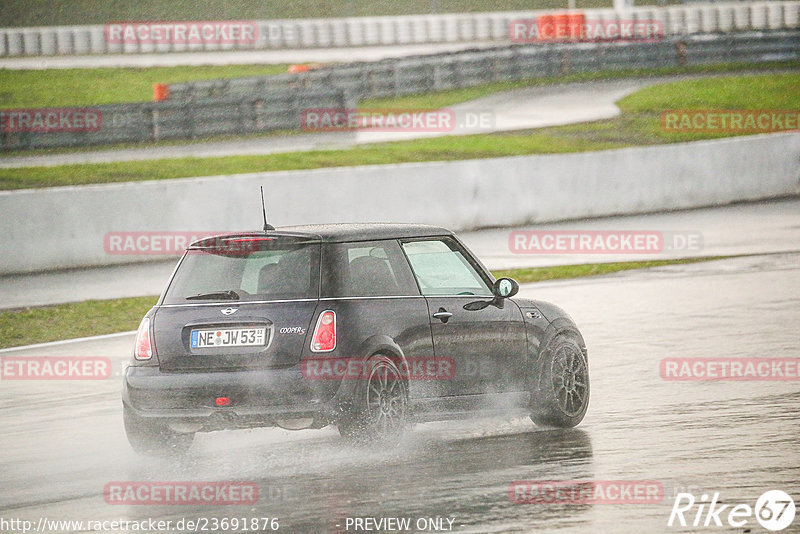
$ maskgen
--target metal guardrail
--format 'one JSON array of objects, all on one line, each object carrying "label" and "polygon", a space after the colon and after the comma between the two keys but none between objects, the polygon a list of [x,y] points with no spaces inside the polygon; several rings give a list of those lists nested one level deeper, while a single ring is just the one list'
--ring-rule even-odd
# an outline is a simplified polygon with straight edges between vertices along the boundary
[{"label": "metal guardrail", "polygon": [[[269,91],[242,97],[228,97],[195,100],[190,102],[172,101],[106,105],[91,107],[101,118],[99,128],[95,130],[75,131],[0,131],[0,151],[77,146],[84,146],[177,139],[190,139],[222,135],[238,135],[284,129],[299,129],[302,110],[320,106],[335,108],[353,107],[356,102],[348,101],[344,91],[332,89],[314,90],[294,90]],[[0,110],[0,116],[9,112]]]},{"label": "metal guardrail", "polygon": [[[128,54],[231,50],[256,50],[341,47],[489,41],[509,42],[509,23],[519,19],[534,19],[554,12],[545,11],[474,13],[385,17],[366,17],[252,21],[258,37],[252,40],[243,39],[222,43],[207,39],[191,44],[173,42],[153,43],[136,39],[129,42],[118,42],[106,38],[105,26],[99,25],[20,28],[0,28],[0,57],[105,54]],[[701,33],[792,29],[800,27],[800,3],[793,1],[760,1],[756,2],[726,2],[659,7],[653,6],[636,7],[620,14],[611,9],[591,9],[581,10],[589,20],[656,20],[662,23],[667,36]]]},{"label": "metal guardrail", "polygon": [[341,65],[294,74],[195,82],[169,85],[170,99],[188,101],[196,99],[242,96],[259,92],[278,90],[332,88],[343,90],[359,99],[389,97],[474,86],[487,83],[566,74],[637,68],[650,68],[730,62],[758,62],[800,59],[800,31],[713,35],[698,35],[649,43],[592,43],[517,45],[502,47]]},{"label": "metal guardrail", "polygon": [[721,35],[698,35],[649,43],[591,43],[518,45],[445,54],[349,64],[300,73],[265,77],[207,81],[170,85],[170,101],[100,106],[95,108],[102,114],[102,127],[95,131],[70,132],[0,131],[0,150],[9,150],[138,142],[168,139],[185,139],[301,128],[303,110],[326,108],[353,109],[359,99],[394,96],[465,87],[505,80],[509,81],[566,74],[628,69],[710,64],[724,62],[760,63],[800,59],[800,30],[795,31]]}]

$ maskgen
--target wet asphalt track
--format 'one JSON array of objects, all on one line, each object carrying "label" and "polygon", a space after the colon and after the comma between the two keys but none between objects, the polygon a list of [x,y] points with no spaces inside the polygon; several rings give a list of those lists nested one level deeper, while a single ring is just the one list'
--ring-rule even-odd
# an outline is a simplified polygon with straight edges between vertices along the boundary
[{"label": "wet asphalt track", "polygon": [[[370,452],[345,446],[334,429],[296,432],[269,429],[200,435],[186,461],[138,458],[127,446],[122,426],[118,376],[99,382],[50,381],[0,382],[0,518],[80,520],[225,517],[278,517],[282,532],[346,532],[346,517],[452,518],[454,532],[679,532],[665,525],[678,488],[720,492],[724,502],[753,504],[762,491],[779,488],[800,499],[799,382],[668,382],[659,378],[658,363],[665,357],[797,357],[800,352],[800,253],[781,253],[654,269],[580,280],[526,285],[521,295],[553,301],[568,309],[583,331],[589,347],[592,391],[589,413],[578,429],[542,430],[523,418],[487,419],[418,425],[399,449],[391,452]],[[253,506],[137,506],[105,504],[102,488],[111,481],[158,481],[229,480],[257,482],[260,498]],[[516,480],[610,480],[654,480],[663,483],[665,498],[658,504],[514,504],[508,498],[509,483]],[[132,346],[130,335],[2,353],[6,356],[36,355],[109,356],[117,375]],[[740,532],[734,528],[699,529],[694,532]],[[800,531],[800,517],[784,532]],[[751,532],[765,532],[751,517]]]}]

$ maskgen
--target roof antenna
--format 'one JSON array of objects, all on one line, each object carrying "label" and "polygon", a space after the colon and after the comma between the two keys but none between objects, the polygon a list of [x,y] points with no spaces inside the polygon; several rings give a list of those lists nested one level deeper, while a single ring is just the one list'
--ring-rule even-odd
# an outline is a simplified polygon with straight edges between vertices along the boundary
[{"label": "roof antenna", "polygon": [[269,231],[273,231],[276,229],[272,225],[268,224],[264,201],[263,186],[260,186],[262,206],[262,210],[264,223],[263,231],[265,232]]}]

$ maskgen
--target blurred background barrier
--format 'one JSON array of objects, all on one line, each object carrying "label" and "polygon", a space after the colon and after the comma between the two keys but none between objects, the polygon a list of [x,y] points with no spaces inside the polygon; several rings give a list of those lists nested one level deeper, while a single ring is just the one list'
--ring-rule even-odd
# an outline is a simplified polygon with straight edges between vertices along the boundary
[{"label": "blurred background barrier", "polygon": [[[488,41],[509,42],[509,23],[519,19],[535,19],[541,16],[553,16],[554,10],[539,11],[412,15],[403,16],[268,20],[253,21],[257,31],[257,38],[219,42],[213,39],[195,43],[157,43],[134,40],[119,42],[107,38],[104,25],[16,28],[0,28],[0,57],[105,54],[127,53],[131,54],[229,50],[321,48]],[[741,2],[695,3],[662,7],[644,6],[618,12],[610,8],[580,10],[587,20],[660,20],[667,36],[700,33],[793,29],[800,27],[800,4],[795,1],[770,1],[766,2]]]},{"label": "blurred background barrier", "polygon": [[170,98],[176,100],[242,96],[272,89],[303,88],[335,88],[344,90],[360,98],[390,97],[466,87],[501,81],[613,70],[701,65],[725,62],[757,63],[800,59],[800,31],[781,31],[728,34],[700,34],[681,38],[675,37],[653,42],[544,43],[481,49],[340,65],[289,74],[260,77],[204,81],[174,84],[169,87]]},{"label": "blurred background barrier", "polygon": [[485,227],[503,227],[570,219],[682,209],[800,194],[800,177],[796,163],[800,160],[800,133],[782,133],[575,154],[535,155],[503,158],[290,171],[0,192],[0,250],[9,251],[0,258],[0,273],[29,272],[61,268],[156,260],[162,257],[150,255],[110,255],[104,248],[104,237],[111,232],[213,232],[260,229],[262,225],[258,187],[263,185],[271,222],[277,226],[310,223],[387,221],[429,223],[461,231]]},{"label": "blurred background barrier", "polygon": [[[13,131],[9,127],[0,128],[0,150],[15,150],[154,141],[176,139],[190,139],[213,136],[239,135],[285,129],[299,129],[302,111],[309,108],[353,108],[356,102],[347,99],[346,91],[335,89],[300,89],[260,90],[251,94],[229,95],[189,101],[168,100],[157,102],[105,105],[92,107],[101,117],[101,128],[90,131]],[[11,123],[4,117],[9,111],[0,111],[0,123],[7,125]]]},{"label": "blurred background barrier", "polygon": [[622,42],[515,45],[485,49],[340,65],[273,76],[202,81],[168,85],[168,99],[158,102],[108,105],[93,107],[102,114],[102,127],[95,131],[13,131],[8,128],[0,128],[0,151],[196,138],[264,132],[286,129],[300,129],[303,109],[353,109],[361,99],[400,96],[490,83],[569,74],[629,69],[703,65],[725,62],[760,63],[800,59],[800,30],[725,34],[701,34],[646,43]]}]

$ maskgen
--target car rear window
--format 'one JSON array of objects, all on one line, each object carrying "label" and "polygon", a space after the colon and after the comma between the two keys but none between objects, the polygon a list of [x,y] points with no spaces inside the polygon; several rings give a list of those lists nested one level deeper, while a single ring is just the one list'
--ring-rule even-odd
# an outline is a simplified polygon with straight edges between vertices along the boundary
[{"label": "car rear window", "polygon": [[317,298],[319,294],[319,263],[320,243],[309,243],[283,242],[281,238],[238,249],[209,247],[188,250],[174,276],[164,297],[164,304],[183,304],[222,301],[275,300],[309,298]]}]

